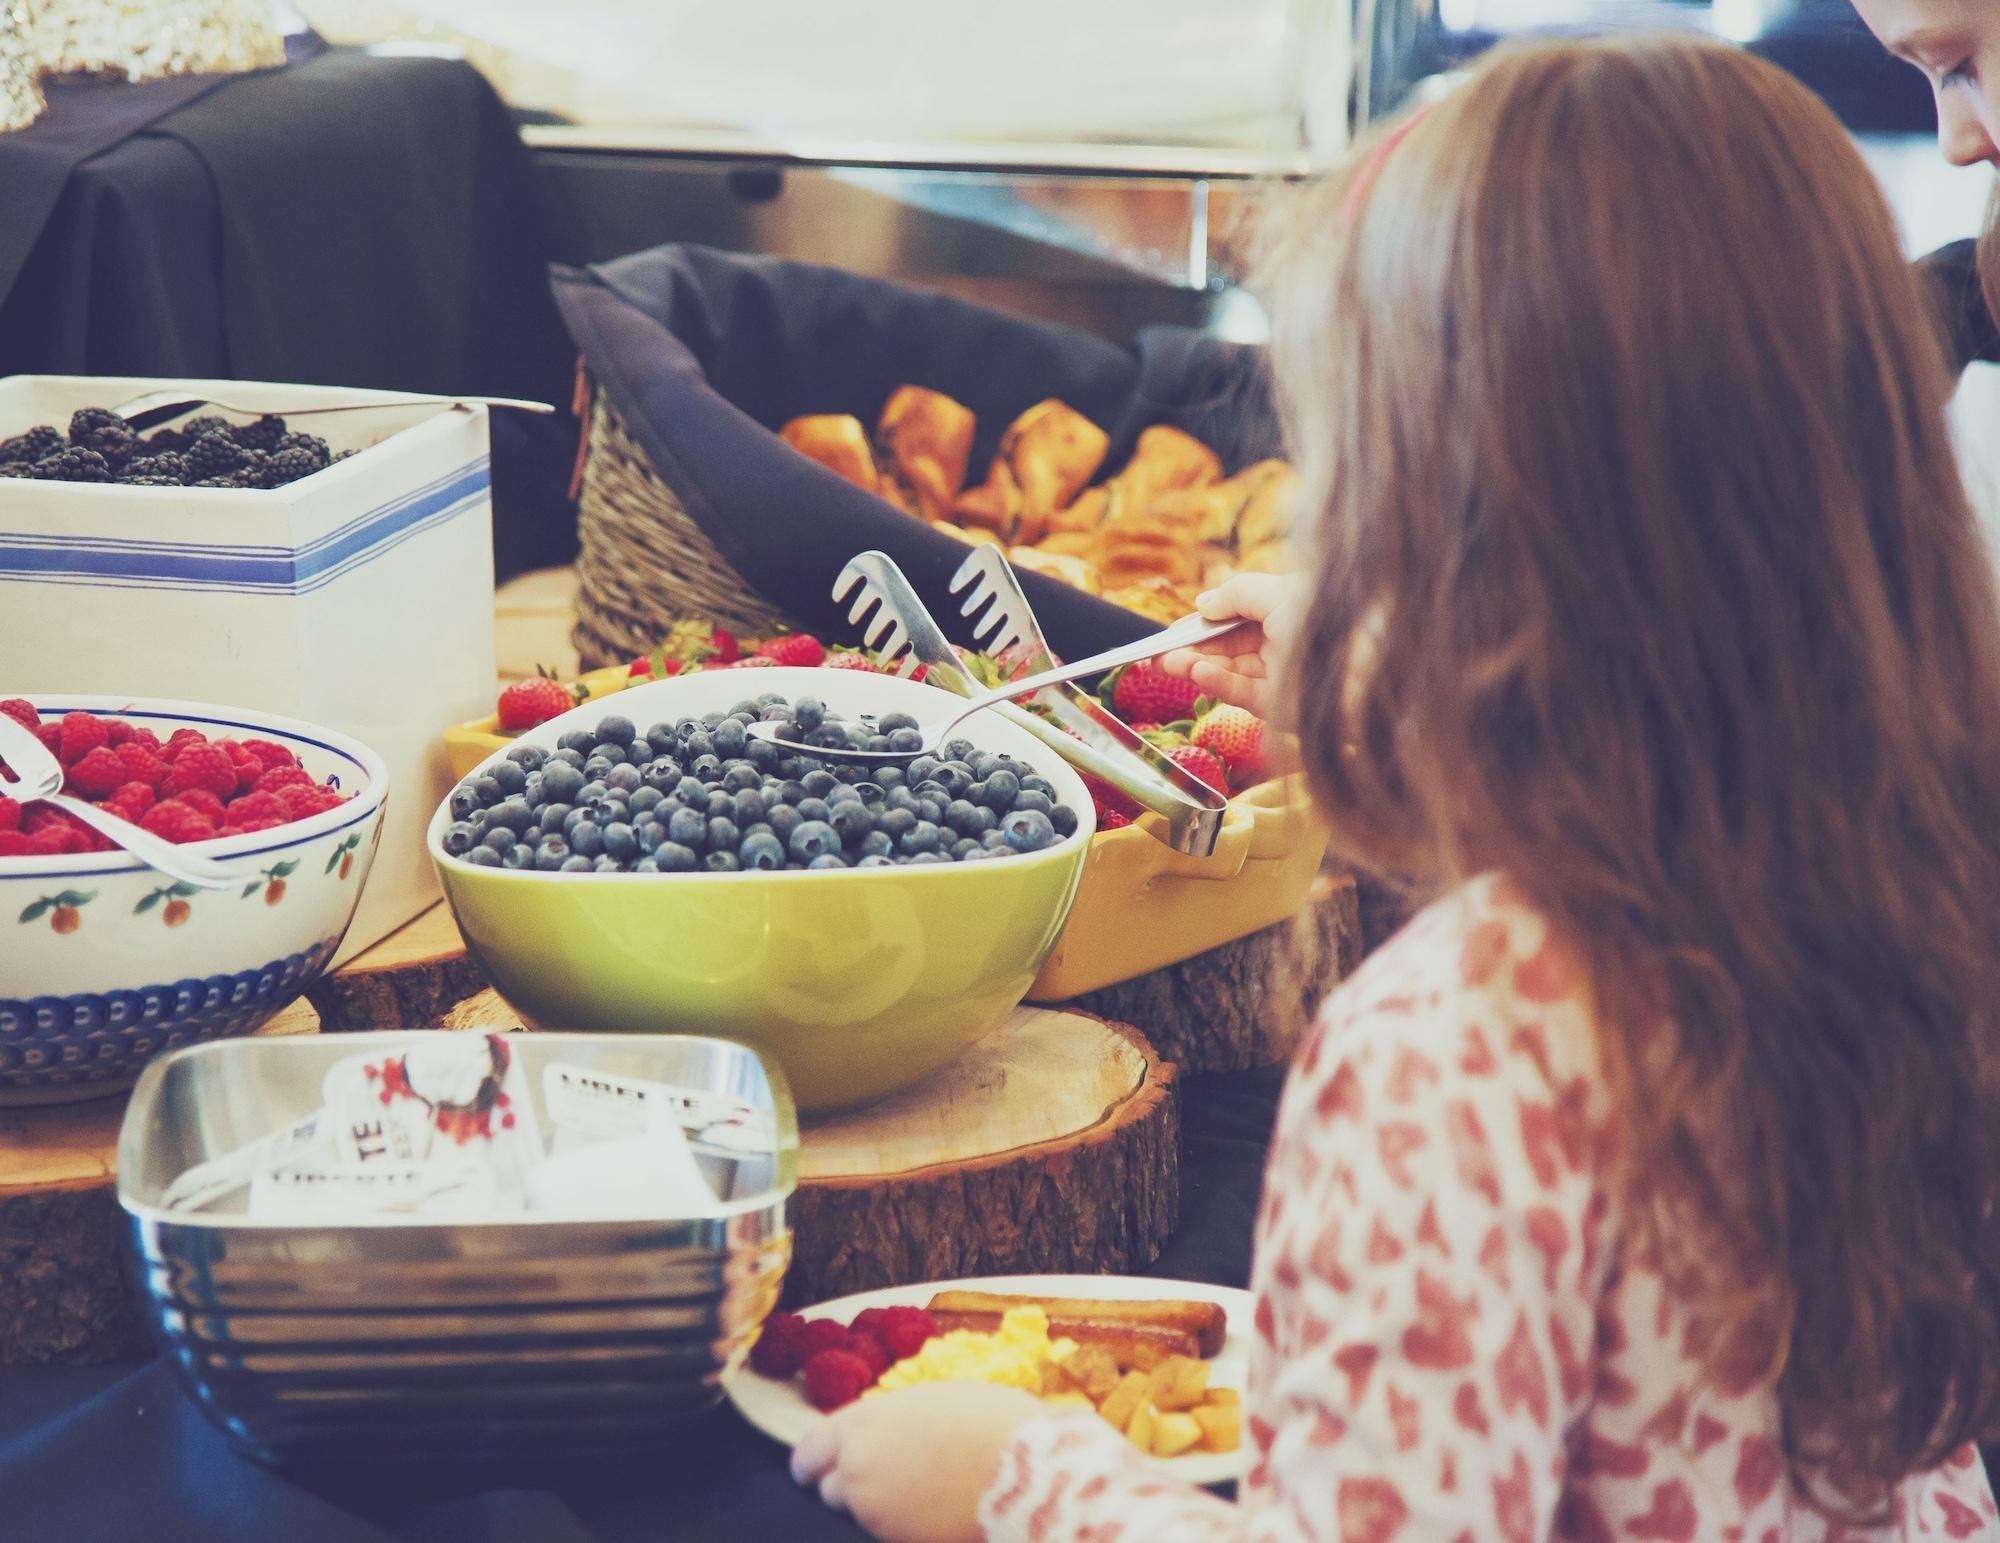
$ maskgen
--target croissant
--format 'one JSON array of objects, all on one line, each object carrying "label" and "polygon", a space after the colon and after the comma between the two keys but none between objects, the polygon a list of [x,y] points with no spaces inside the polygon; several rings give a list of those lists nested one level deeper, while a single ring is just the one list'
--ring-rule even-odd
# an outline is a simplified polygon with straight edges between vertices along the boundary
[{"label": "croissant", "polygon": [[904,386],[891,395],[877,420],[876,442],[888,477],[905,492],[905,503],[928,521],[945,519],[963,488],[975,430],[975,414],[949,396],[920,387]]},{"label": "croissant", "polygon": [[1256,463],[1240,472],[1230,481],[1246,489],[1246,496],[1235,520],[1234,543],[1239,551],[1248,551],[1284,537],[1289,531],[1298,479],[1292,467],[1284,461],[1273,459]]},{"label": "croissant", "polygon": [[[1001,532],[1031,545],[1047,526],[1051,516],[1072,502],[1101,464],[1110,440],[1103,430],[1081,414],[1057,400],[1048,399],[1022,413],[1002,436],[986,486],[961,497],[953,513],[983,523],[1004,512],[1013,522]],[[1012,484],[1012,495],[1003,484],[995,493],[986,492],[997,483]]]},{"label": "croissant", "polygon": [[1111,482],[1127,492],[1130,512],[1144,512],[1155,495],[1168,491],[1202,486],[1222,480],[1222,465],[1216,453],[1187,433],[1167,425],[1156,425],[1143,431],[1125,468]]},{"label": "croissant", "polygon": [[881,492],[881,482],[866,432],[858,419],[850,415],[805,415],[792,419],[781,428],[780,437],[785,443],[843,478],[872,493]]}]

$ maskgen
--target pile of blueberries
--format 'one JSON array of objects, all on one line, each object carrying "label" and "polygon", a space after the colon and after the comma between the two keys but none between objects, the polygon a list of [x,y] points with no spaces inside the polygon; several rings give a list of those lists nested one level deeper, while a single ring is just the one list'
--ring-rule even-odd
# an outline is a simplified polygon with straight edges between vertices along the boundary
[{"label": "pile of blueberries", "polygon": [[903,767],[842,764],[756,740],[745,727],[760,719],[774,723],[783,738],[827,748],[846,742],[858,748],[904,748],[920,742],[915,718],[899,713],[852,725],[817,700],[768,693],[720,712],[655,725],[641,735],[630,719],[614,715],[562,736],[553,753],[525,744],[452,791],[444,851],[470,864],[556,872],[665,872],[859,868],[982,860],[1042,850],[1077,830],[1077,811],[1056,801],[1052,785],[1020,761],[954,739],[938,756],[921,755]]}]

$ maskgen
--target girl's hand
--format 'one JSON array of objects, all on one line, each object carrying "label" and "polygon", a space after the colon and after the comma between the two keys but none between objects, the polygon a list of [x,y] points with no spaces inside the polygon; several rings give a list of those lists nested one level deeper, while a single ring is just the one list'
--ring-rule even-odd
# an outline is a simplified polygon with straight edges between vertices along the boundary
[{"label": "girl's hand", "polygon": [[816,1485],[826,1504],[845,1511],[883,1543],[978,1543],[978,1503],[1021,1424],[1047,1412],[1040,1400],[1022,1390],[975,1382],[924,1385],[868,1396],[817,1423],[797,1445],[790,1460],[793,1477],[802,1485]]},{"label": "girl's hand", "polygon": [[1197,599],[1200,614],[1215,621],[1241,617],[1257,625],[1243,627],[1195,648],[1175,650],[1158,661],[1163,672],[1190,679],[1205,694],[1267,718],[1271,716],[1272,686],[1284,651],[1295,632],[1304,602],[1304,582],[1296,577],[1240,573]]}]

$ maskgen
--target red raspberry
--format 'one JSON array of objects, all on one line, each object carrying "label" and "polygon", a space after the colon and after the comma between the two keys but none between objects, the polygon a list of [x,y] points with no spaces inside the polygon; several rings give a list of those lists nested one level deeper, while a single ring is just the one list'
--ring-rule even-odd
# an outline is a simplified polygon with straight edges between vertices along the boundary
[{"label": "red raspberry", "polygon": [[164,747],[156,734],[148,728],[137,727],[132,730],[128,743],[136,744],[156,756],[160,756]]},{"label": "red raspberry", "polygon": [[133,726],[123,720],[112,719],[105,722],[109,745],[114,749],[132,739],[134,732]]},{"label": "red raspberry", "polygon": [[282,822],[285,818],[285,810],[281,799],[276,792],[254,792],[240,796],[227,806],[226,823],[232,825],[247,824],[253,821],[268,820]]},{"label": "red raspberry", "polygon": [[23,810],[21,804],[12,798],[0,796],[0,831],[16,832],[20,830]]},{"label": "red raspberry", "polygon": [[856,1315],[849,1325],[850,1334],[858,1336],[879,1337],[890,1320],[890,1311],[887,1307],[868,1308]]},{"label": "red raspberry", "polygon": [[152,749],[136,736],[113,751],[124,773],[124,781],[138,781],[156,791],[166,780],[171,769],[168,762]]},{"label": "red raspberry", "polygon": [[252,739],[243,743],[243,748],[249,752],[268,770],[297,766],[296,756],[284,746],[273,741],[262,739]]},{"label": "red raspberry", "polygon": [[756,654],[783,666],[817,667],[823,663],[826,657],[824,645],[810,634],[797,633],[782,635],[768,639],[757,646]]},{"label": "red raspberry", "polygon": [[225,807],[221,799],[211,791],[203,788],[187,789],[176,796],[180,803],[219,826],[225,816]]},{"label": "red raspberry", "polygon": [[849,1332],[846,1350],[863,1360],[870,1367],[870,1382],[877,1380],[888,1367],[893,1359],[881,1340],[870,1334]]},{"label": "red raspberry", "polygon": [[163,758],[171,762],[177,760],[180,754],[191,747],[208,745],[207,736],[200,731],[192,728],[183,728],[174,732],[163,749]]},{"label": "red raspberry", "polygon": [[59,722],[44,722],[35,731],[47,749],[60,758],[62,747],[62,736]]},{"label": "red raspberry", "polygon": [[74,843],[72,850],[81,853],[94,853],[114,851],[118,850],[117,844],[93,828],[78,826],[74,833]]},{"label": "red raspberry", "polygon": [[118,754],[107,744],[91,750],[68,769],[66,790],[93,801],[104,798],[131,779],[125,769]]},{"label": "red raspberry", "polygon": [[20,827],[24,832],[31,834],[46,828],[66,828],[70,823],[67,816],[55,808],[45,805],[37,805],[25,812]]},{"label": "red raspberry", "polygon": [[920,1308],[904,1306],[886,1309],[887,1321],[876,1337],[893,1362],[915,1355],[929,1340],[941,1334],[941,1329],[930,1313]]},{"label": "red raspberry", "polygon": [[50,856],[65,855],[75,851],[80,844],[74,833],[65,823],[43,827],[25,836],[25,851],[28,856]]},{"label": "red raspberry", "polygon": [[302,785],[310,787],[315,785],[310,774],[295,763],[266,769],[253,785],[257,792],[275,793],[288,786]]},{"label": "red raspberry", "polygon": [[57,753],[66,767],[79,761],[91,751],[109,745],[109,733],[104,722],[85,712],[69,712],[59,721],[60,747]]},{"label": "red raspberry", "polygon": [[822,1351],[846,1348],[849,1337],[849,1330],[834,1320],[828,1319],[809,1320],[802,1332],[805,1357],[809,1358]]},{"label": "red raspberry", "polygon": [[32,731],[42,726],[39,714],[33,705],[21,698],[0,699],[0,714],[4,714]]},{"label": "red raspberry", "polygon": [[762,1375],[780,1379],[789,1379],[797,1372],[804,1359],[803,1331],[806,1323],[796,1314],[778,1313],[766,1320],[749,1358],[750,1366]]},{"label": "red raspberry", "polygon": [[834,1349],[822,1351],[810,1357],[803,1365],[806,1398],[816,1409],[830,1411],[855,1401],[876,1379],[867,1361],[848,1350]]},{"label": "red raspberry", "polygon": [[283,818],[255,818],[240,824],[233,821],[224,827],[222,834],[229,835],[254,834],[278,828],[287,823]]},{"label": "red raspberry", "polygon": [[169,798],[189,789],[204,789],[226,800],[236,793],[239,783],[237,772],[226,751],[215,745],[187,746],[172,758],[172,769],[161,790]]},{"label": "red raspberry", "polygon": [[15,856],[27,855],[29,850],[29,838],[16,830],[0,830],[0,858]]},{"label": "red raspberry", "polygon": [[276,795],[280,802],[287,821],[303,820],[323,811],[328,806],[322,800],[322,790],[315,786],[294,784],[283,787]]},{"label": "red raspberry", "polygon": [[103,802],[102,806],[137,824],[157,801],[153,789],[142,782],[127,782],[115,790],[111,797]]},{"label": "red raspberry", "polygon": [[186,843],[212,839],[217,833],[214,822],[181,802],[169,800],[155,805],[140,821],[143,828],[171,842]]}]

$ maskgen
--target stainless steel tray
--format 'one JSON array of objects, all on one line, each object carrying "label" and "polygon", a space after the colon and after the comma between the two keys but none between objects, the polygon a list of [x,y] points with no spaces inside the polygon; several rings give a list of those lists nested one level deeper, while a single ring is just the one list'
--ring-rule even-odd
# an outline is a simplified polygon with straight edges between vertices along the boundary
[{"label": "stainless steel tray", "polygon": [[555,1060],[742,1100],[767,1119],[764,1141],[733,1152],[698,1148],[698,1160],[721,1200],[705,1215],[632,1222],[513,1218],[492,1222],[387,1221],[362,1225],[294,1225],[237,1215],[163,1210],[165,1187],[192,1165],[225,1154],[314,1112],[325,1070],[336,1060],[421,1037],[371,1034],[222,1042],[184,1049],[150,1064],[135,1088],[118,1141],[118,1192],[152,1330],[188,1395],[241,1449],[262,1460],[290,1464],[404,1459],[560,1459],[648,1445],[720,1400],[720,1384],[776,1301],[791,1246],[783,1211],[796,1174],[797,1118],[781,1072],[745,1046],[693,1036],[511,1035],[538,1108],[543,1065]]}]

